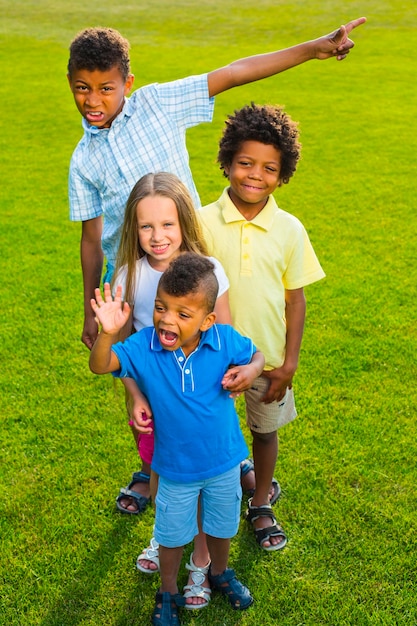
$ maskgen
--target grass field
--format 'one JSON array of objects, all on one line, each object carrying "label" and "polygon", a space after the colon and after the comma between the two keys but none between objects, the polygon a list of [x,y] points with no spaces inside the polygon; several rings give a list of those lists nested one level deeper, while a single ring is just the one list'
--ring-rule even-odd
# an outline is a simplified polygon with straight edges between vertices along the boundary
[{"label": "grass field", "polygon": [[285,2],[234,0],[228,3],[154,0],[146,3],[0,0],[1,79],[0,188],[1,301],[0,440],[0,624],[6,626],[139,626],[148,623],[159,580],[136,572],[135,559],[152,534],[152,511],[133,519],[116,513],[114,499],[137,465],[123,409],[123,394],[109,377],[95,377],[89,372],[87,351],[79,340],[82,324],[82,293],[79,260],[79,226],[68,221],[67,174],[70,157],[82,130],[65,77],[69,42],[78,30],[94,24],[117,27],[132,43],[132,64],[137,86],[210,70],[243,56],[280,48],[326,33],[351,18],[366,15],[369,22],[353,34],[358,46],[345,62],[313,62],[257,84],[239,88],[217,97],[214,123],[191,130],[188,141],[193,173],[204,204],[218,197],[225,183],[215,162],[219,135],[226,115],[249,101],[282,103],[300,124],[304,155],[293,181],[275,194],[280,205],[303,220],[328,278],[307,289],[308,315],[300,366],[295,382],[299,419],[281,432],[277,473],[284,492],[274,511],[290,537],[283,553],[261,553],[244,520],[232,546],[231,563],[254,594],[255,606],[240,615],[216,594],[206,610],[182,616],[184,625],[240,626],[417,626],[416,420],[417,408],[416,364],[417,230],[415,213],[417,152],[415,80],[416,3],[411,1]]}]

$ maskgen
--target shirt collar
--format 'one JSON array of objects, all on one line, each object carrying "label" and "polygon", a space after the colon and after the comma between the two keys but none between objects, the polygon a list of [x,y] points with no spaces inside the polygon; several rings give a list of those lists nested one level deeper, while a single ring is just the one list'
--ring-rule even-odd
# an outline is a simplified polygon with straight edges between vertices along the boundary
[{"label": "shirt collar", "polygon": [[[259,227],[268,232],[271,226],[278,208],[274,197],[270,195],[265,206],[255,218],[249,222],[249,223]],[[219,200],[221,211],[224,219],[226,223],[230,223],[239,221],[248,222],[238,210],[230,198],[228,192],[229,186],[223,192]]]},{"label": "shirt collar", "polygon": [[[202,332],[199,345],[198,344],[197,350],[199,350],[204,344],[215,351],[220,351],[221,347],[221,343],[219,333],[216,324],[215,324],[207,330]],[[154,328],[151,335],[150,350],[157,352],[166,351],[161,345],[157,334]],[[183,356],[182,348],[180,348],[174,352],[178,356]]]}]

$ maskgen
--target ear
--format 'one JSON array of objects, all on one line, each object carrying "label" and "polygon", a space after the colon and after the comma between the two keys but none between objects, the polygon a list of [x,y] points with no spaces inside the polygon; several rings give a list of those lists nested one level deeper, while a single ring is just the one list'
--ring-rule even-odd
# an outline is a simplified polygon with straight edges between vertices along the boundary
[{"label": "ear", "polygon": [[207,315],[202,324],[200,327],[200,331],[205,331],[207,330],[214,325],[216,318],[217,317],[215,312],[213,311]]},{"label": "ear", "polygon": [[125,82],[124,91],[124,95],[127,96],[130,92],[132,88],[134,81],[135,78],[133,74],[129,74]]}]

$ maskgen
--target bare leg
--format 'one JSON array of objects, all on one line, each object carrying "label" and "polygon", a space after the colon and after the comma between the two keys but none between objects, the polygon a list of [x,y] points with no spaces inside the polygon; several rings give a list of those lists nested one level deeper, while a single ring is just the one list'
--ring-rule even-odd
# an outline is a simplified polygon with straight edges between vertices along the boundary
[{"label": "bare leg", "polygon": [[[269,495],[271,483],[275,468],[278,452],[278,442],[277,431],[270,433],[264,434],[252,432],[253,438],[253,455],[256,479],[256,486],[254,495],[252,499],[252,506],[261,506],[269,503],[270,498]],[[261,517],[253,523],[255,529],[264,528],[271,525],[271,520],[267,517]],[[271,537],[269,541],[264,542],[265,547],[278,544],[283,540],[278,537]]]},{"label": "bare leg", "polygon": [[211,572],[213,576],[221,575],[227,567],[230,547],[230,539],[225,539],[217,538],[207,535],[207,543],[211,558]]},{"label": "bare leg", "polygon": [[177,581],[179,569],[183,552],[183,546],[175,548],[168,548],[164,546],[159,546],[161,586],[159,591],[163,592],[167,592],[174,594],[178,592]]},{"label": "bare leg", "polygon": [[[198,514],[198,521],[199,533],[194,538],[194,550],[192,556],[192,561],[197,567],[204,568],[210,563],[210,556],[207,544],[207,535],[202,531],[201,524],[200,501],[199,499]],[[206,600],[201,597],[195,597],[186,598],[186,604],[197,605],[202,604],[206,604]],[[203,587],[210,588],[210,586],[207,574],[201,585]],[[191,571],[186,585],[193,585],[192,574]]]}]

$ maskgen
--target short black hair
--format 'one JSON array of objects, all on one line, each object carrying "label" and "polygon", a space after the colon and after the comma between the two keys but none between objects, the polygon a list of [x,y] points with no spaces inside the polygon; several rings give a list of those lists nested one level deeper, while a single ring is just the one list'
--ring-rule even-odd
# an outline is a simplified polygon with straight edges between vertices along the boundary
[{"label": "short black hair", "polygon": [[257,105],[252,103],[236,111],[227,118],[223,134],[219,143],[219,150],[217,159],[226,177],[225,168],[230,168],[235,155],[244,141],[255,141],[274,146],[281,154],[280,184],[287,183],[296,170],[297,163],[300,157],[301,145],[299,141],[298,124],[285,112],[283,107],[278,105]]},{"label": "short black hair", "polygon": [[207,310],[208,313],[213,312],[216,301],[219,287],[217,279],[214,272],[215,266],[207,257],[191,252],[184,252],[174,259],[162,275],[160,279],[158,289],[160,289],[169,295],[179,297],[185,296],[189,294],[203,293],[205,297]]},{"label": "short black hair", "polygon": [[129,42],[116,29],[97,27],[92,27],[81,31],[72,41],[70,47],[70,56],[68,64],[68,73],[71,77],[73,71],[83,69],[90,71],[107,71],[116,66],[120,71],[124,81],[126,81],[130,73]]}]

